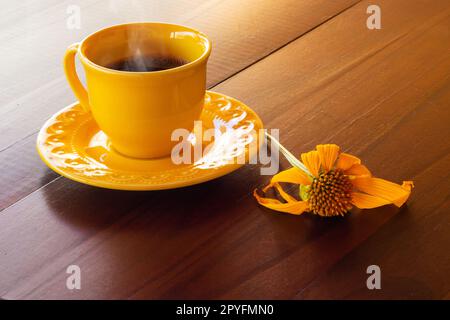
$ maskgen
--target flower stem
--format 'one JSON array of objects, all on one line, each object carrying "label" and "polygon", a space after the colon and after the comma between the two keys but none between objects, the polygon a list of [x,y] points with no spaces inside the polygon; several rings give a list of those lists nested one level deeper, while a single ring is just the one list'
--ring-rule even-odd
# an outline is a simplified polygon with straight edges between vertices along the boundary
[{"label": "flower stem", "polygon": [[303,163],[298,159],[281,144],[277,139],[272,136],[266,131],[265,130],[265,134],[271,141],[271,142],[276,144],[279,148],[281,152],[285,157],[290,164],[306,173],[312,180],[313,176],[312,175]]}]

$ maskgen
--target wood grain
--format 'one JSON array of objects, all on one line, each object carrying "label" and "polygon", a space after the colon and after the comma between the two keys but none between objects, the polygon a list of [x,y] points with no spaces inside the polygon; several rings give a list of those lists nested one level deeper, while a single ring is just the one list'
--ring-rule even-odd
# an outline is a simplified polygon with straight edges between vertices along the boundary
[{"label": "wood grain", "polygon": [[[139,299],[158,298],[403,298],[448,298],[450,261],[448,253],[450,143],[449,139],[450,65],[449,57],[450,3],[445,0],[427,1],[423,0],[379,0],[383,15],[383,29],[374,31],[368,30],[365,25],[367,1],[363,1],[214,87],[218,91],[237,97],[255,109],[269,128],[279,128],[281,142],[297,154],[311,149],[318,143],[333,142],[362,158],[374,174],[398,182],[411,179],[417,184],[408,205],[399,209],[389,206],[367,211],[354,210],[344,219],[325,219],[310,215],[298,217],[275,213],[258,206],[251,195],[253,188],[266,183],[269,177],[261,177],[257,166],[247,166],[227,176],[204,184],[177,190],[135,193],[99,189],[58,178],[5,209],[0,216],[0,295],[6,299],[25,298]],[[70,291],[65,288],[66,269],[69,264],[78,264],[82,271],[82,290]],[[375,292],[366,289],[366,267],[372,264],[380,265],[382,272],[382,290]]]},{"label": "wood grain", "polygon": [[0,80],[0,161],[5,165],[0,175],[0,211],[58,176],[49,171],[36,155],[35,148],[36,132],[51,115],[75,100],[67,84],[62,71],[61,60],[65,49],[69,44],[80,40],[90,33],[107,25],[139,20],[155,20],[186,24],[200,29],[210,36],[214,47],[208,68],[208,87],[215,85],[339,13],[359,1],[353,0],[327,1],[287,0],[276,3],[270,0],[256,1],[208,1],[204,0],[188,1],[133,1],[131,6],[129,1],[80,1],[82,28],[73,30],[66,29],[66,8],[73,1],[28,3],[17,6],[10,5],[4,12],[3,27],[0,32],[0,41],[6,44],[3,53],[5,57],[0,72],[5,74]]}]

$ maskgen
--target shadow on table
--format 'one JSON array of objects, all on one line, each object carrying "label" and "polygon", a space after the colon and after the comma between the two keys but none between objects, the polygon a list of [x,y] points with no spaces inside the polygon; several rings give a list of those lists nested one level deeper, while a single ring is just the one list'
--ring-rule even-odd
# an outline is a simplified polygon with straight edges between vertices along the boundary
[{"label": "shadow on table", "polygon": [[[174,219],[188,219],[197,216],[206,215],[205,210],[210,215],[213,207],[220,207],[225,208],[231,205],[236,201],[236,197],[241,197],[251,191],[251,184],[239,183],[238,179],[241,169],[227,176],[200,184],[171,190],[151,191],[127,191],[104,189],[81,184],[62,177],[42,189],[46,203],[56,217],[79,228],[98,229],[115,222],[126,216],[134,215],[141,218],[155,217],[161,214],[170,215]],[[190,212],[190,216],[185,215]]]}]

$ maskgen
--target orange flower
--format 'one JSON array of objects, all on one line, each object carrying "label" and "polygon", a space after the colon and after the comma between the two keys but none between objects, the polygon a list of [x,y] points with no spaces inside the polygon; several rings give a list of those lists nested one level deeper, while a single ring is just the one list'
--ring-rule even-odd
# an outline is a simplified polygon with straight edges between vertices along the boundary
[{"label": "orange flower", "polygon": [[[285,202],[270,198],[261,197],[254,190],[254,196],[261,205],[274,210],[298,215],[306,211],[310,211],[321,216],[332,216],[343,215],[354,206],[363,209],[373,208],[389,204],[393,204],[399,207],[405,203],[409,196],[413,185],[413,181],[405,181],[401,185],[378,178],[373,177],[368,169],[361,164],[361,160],[352,155],[340,152],[340,148],[334,144],[317,145],[316,150],[301,154],[301,162],[293,156],[275,139],[268,135],[280,148],[293,167],[277,174],[272,178],[270,184],[263,189],[263,193],[272,187],[276,189]],[[299,189],[300,201],[291,196],[282,189],[280,183],[291,183],[300,185]]]}]

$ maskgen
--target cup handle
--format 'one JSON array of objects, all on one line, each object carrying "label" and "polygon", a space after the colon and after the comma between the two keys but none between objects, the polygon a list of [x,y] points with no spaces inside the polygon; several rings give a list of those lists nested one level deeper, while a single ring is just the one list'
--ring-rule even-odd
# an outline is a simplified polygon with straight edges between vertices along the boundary
[{"label": "cup handle", "polygon": [[79,79],[76,72],[75,63],[75,56],[77,52],[79,47],[79,43],[74,43],[68,47],[65,53],[64,60],[64,71],[69,84],[84,110],[88,112],[90,109],[88,95],[86,90]]}]

